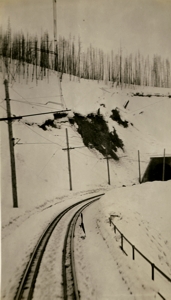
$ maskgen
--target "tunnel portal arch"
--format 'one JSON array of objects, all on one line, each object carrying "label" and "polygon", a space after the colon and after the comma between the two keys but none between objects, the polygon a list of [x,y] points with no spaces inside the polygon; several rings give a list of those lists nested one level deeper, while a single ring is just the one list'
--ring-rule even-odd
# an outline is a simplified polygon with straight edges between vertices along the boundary
[{"label": "tunnel portal arch", "polygon": [[[142,182],[153,181],[162,181],[163,177],[163,157],[151,157],[150,160],[143,177],[142,180]],[[165,164],[164,181],[166,181],[171,180],[171,156],[167,156],[166,158],[165,156]]]}]

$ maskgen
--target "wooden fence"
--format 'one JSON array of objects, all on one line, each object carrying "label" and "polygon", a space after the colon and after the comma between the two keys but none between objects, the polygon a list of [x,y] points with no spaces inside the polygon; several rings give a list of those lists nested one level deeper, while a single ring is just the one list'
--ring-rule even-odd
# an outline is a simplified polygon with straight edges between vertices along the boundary
[{"label": "wooden fence", "polygon": [[154,273],[155,269],[157,271],[170,282],[171,282],[171,278],[167,275],[151,261],[139,250],[136,247],[136,246],[131,243],[118,228],[112,221],[110,216],[109,220],[110,226],[113,225],[114,229],[114,233],[119,232],[119,233],[121,237],[121,245],[120,247],[123,252],[126,253],[124,250],[124,241],[126,241],[132,248],[132,259],[135,260],[135,252],[136,252],[144,258],[151,266],[151,277],[153,281],[154,279]]}]

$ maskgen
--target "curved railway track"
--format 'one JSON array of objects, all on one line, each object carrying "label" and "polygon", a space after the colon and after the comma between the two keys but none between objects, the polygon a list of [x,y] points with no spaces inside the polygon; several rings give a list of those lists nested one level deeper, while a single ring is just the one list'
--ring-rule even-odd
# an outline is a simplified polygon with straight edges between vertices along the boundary
[{"label": "curved railway track", "polygon": [[100,197],[97,197],[97,198],[85,204],[75,213],[70,222],[68,225],[68,227],[65,238],[63,252],[62,266],[63,274],[63,286],[64,300],[71,299],[76,299],[76,300],[80,299],[80,293],[78,288],[76,271],[74,253],[74,244],[75,228],[78,218],[83,210],[94,202],[100,199]]},{"label": "curved railway track", "polygon": [[[77,285],[75,269],[73,250],[73,242],[74,232],[76,221],[82,210],[93,202],[98,200],[105,194],[101,194],[96,196],[90,197],[80,201],[68,207],[59,214],[55,218],[48,226],[38,241],[35,247],[28,263],[20,281],[16,294],[14,298],[16,300],[24,299],[31,300],[33,297],[34,289],[40,266],[47,244],[54,230],[58,224],[61,219],[72,209],[77,206],[85,202],[88,202],[79,209],[71,220],[69,224],[64,243],[63,258],[63,265],[67,266],[64,260],[64,255],[68,252],[67,248],[70,232],[72,236],[70,240],[71,250],[69,250],[72,254],[71,265],[72,263],[72,268],[74,276],[72,280],[73,284],[74,282],[74,291],[71,293],[79,297],[78,292],[78,288],[75,287]],[[64,271],[65,267],[63,266],[64,293],[64,297],[66,300],[68,296],[67,290],[68,284],[68,280],[65,276]]]}]

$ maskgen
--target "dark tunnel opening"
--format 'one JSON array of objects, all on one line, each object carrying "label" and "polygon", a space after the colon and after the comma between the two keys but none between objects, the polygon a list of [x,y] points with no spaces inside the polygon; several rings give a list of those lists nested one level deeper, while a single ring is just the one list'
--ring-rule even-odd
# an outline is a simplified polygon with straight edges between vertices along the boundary
[{"label": "dark tunnel opening", "polygon": [[[163,169],[163,163],[159,163],[155,165],[154,165],[149,171],[148,181],[162,181]],[[165,168],[164,181],[171,180],[171,166],[167,164],[165,164]]]}]

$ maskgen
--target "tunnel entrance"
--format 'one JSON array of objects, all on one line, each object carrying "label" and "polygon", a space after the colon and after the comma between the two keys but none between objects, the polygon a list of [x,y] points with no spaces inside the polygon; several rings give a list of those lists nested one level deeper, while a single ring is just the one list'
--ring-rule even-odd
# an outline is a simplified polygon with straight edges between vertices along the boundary
[{"label": "tunnel entrance", "polygon": [[[142,182],[153,181],[162,181],[163,177],[163,157],[151,157],[149,163],[142,179]],[[171,157],[167,157],[169,156],[165,157],[165,166],[164,177],[164,181],[171,180]]]},{"label": "tunnel entrance", "polygon": [[[157,164],[154,168],[149,171],[149,181],[162,181],[163,171],[163,164]],[[171,178],[171,167],[167,164],[165,164],[165,172],[164,177],[165,181],[170,180]]]}]

